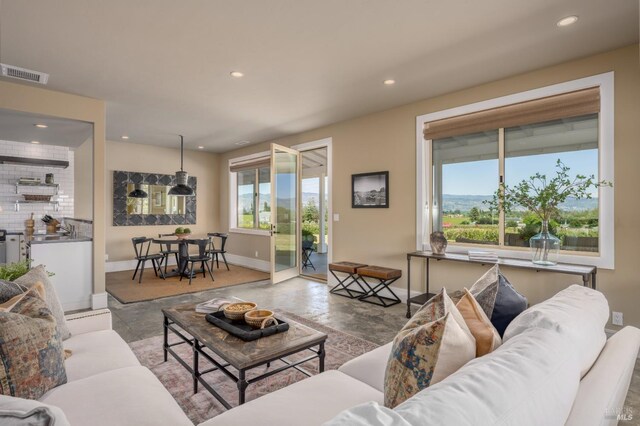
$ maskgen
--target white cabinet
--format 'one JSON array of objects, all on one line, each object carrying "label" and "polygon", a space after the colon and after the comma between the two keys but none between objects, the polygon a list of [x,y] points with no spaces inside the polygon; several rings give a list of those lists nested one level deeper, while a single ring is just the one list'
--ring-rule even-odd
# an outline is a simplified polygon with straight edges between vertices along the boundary
[{"label": "white cabinet", "polygon": [[32,243],[30,252],[33,267],[42,264],[47,271],[54,274],[50,279],[65,311],[90,308],[92,291],[92,241],[75,241],[73,242],[62,242]]}]

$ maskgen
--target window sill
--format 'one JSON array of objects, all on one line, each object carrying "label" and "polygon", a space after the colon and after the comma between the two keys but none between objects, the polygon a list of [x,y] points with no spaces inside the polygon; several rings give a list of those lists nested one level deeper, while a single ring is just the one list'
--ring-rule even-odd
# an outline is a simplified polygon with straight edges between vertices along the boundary
[{"label": "window sill", "polygon": [[229,229],[230,234],[231,233],[245,234],[249,235],[264,236],[270,236],[270,231],[266,230],[251,229],[239,228],[233,228]]},{"label": "window sill", "polygon": [[[522,259],[526,260],[531,258],[530,250],[528,248],[524,249],[510,249],[496,246],[492,246],[477,244],[449,244],[446,250],[452,253],[462,253],[466,254],[469,250],[483,250],[497,253],[499,257]],[[585,252],[584,254],[573,251],[574,252],[563,253],[561,250],[558,260],[561,263],[579,264],[593,266],[603,269],[614,269],[614,264],[613,259],[609,256],[605,256],[601,253],[595,253]],[[429,243],[423,243],[423,250],[431,250]]]}]

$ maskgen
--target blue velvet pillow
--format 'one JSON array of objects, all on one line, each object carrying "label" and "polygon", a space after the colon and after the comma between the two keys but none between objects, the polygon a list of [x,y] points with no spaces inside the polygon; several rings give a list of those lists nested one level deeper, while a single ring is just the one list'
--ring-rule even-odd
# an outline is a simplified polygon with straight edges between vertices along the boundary
[{"label": "blue velvet pillow", "polygon": [[476,299],[500,335],[502,337],[509,323],[522,312],[527,309],[527,301],[526,297],[517,292],[510,282],[500,271],[498,265],[495,265],[474,284],[469,291]]}]

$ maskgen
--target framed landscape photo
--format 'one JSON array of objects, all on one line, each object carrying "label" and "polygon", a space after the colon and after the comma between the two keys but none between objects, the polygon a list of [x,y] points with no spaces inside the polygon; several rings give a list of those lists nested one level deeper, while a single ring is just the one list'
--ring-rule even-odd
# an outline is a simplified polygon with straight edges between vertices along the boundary
[{"label": "framed landscape photo", "polygon": [[389,208],[389,171],[378,172],[357,174],[352,175],[352,208]]}]

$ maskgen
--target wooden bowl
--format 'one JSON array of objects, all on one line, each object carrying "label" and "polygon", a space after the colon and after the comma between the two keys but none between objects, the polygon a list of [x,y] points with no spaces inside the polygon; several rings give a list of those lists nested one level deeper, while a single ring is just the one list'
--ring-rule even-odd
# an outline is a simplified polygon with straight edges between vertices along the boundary
[{"label": "wooden bowl", "polygon": [[271,323],[277,324],[277,321],[274,317],[274,312],[270,310],[260,309],[262,310],[253,310],[245,313],[244,318],[246,323],[252,327],[261,329],[270,324]]},{"label": "wooden bowl", "polygon": [[223,311],[225,316],[229,319],[236,321],[240,321],[244,319],[245,314],[257,308],[257,304],[252,302],[238,302],[236,303],[232,303],[225,306]]}]

